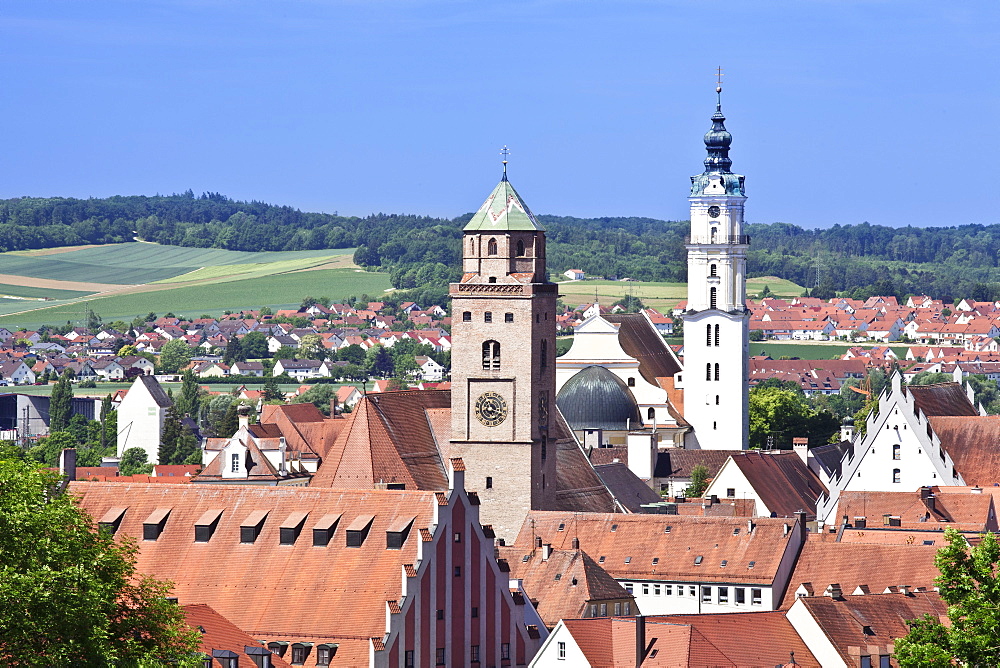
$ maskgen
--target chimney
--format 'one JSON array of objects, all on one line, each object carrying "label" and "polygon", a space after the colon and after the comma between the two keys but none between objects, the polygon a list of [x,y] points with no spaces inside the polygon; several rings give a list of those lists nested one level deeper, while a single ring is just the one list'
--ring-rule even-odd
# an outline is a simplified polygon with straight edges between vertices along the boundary
[{"label": "chimney", "polygon": [[928,486],[921,486],[919,492],[920,490],[920,498],[925,501],[931,494],[931,488]]},{"label": "chimney", "polygon": [[906,596],[913,596],[910,585],[899,585],[898,588],[900,593]]},{"label": "chimney", "polygon": [[332,417],[340,414],[340,409],[336,397],[330,399],[330,416]]},{"label": "chimney", "polygon": [[287,474],[286,456],[287,454],[287,443],[285,437],[281,436],[279,439],[279,468],[278,473],[283,476]]},{"label": "chimney", "polygon": [[572,549],[576,550],[580,549],[580,542],[578,537],[574,537],[572,540]]},{"label": "chimney", "polygon": [[76,469],[77,453],[75,448],[68,448],[61,451],[59,466],[60,472],[70,481],[76,480]]},{"label": "chimney", "polygon": [[551,543],[547,543],[543,545],[542,559],[543,561],[548,560],[552,553],[553,549]]},{"label": "chimney", "polygon": [[795,437],[793,440],[793,451],[799,456],[803,463],[807,463],[808,457],[808,438],[800,437]]},{"label": "chimney", "polygon": [[542,546],[542,537],[540,536],[536,536],[535,539],[535,548],[541,548]]},{"label": "chimney", "polygon": [[639,614],[635,616],[636,626],[636,649],[635,664],[637,668],[641,666],[645,658],[646,640],[645,617],[644,615]]},{"label": "chimney", "polygon": [[249,428],[249,421],[250,407],[246,405],[240,405],[237,409],[239,428],[241,431]]}]

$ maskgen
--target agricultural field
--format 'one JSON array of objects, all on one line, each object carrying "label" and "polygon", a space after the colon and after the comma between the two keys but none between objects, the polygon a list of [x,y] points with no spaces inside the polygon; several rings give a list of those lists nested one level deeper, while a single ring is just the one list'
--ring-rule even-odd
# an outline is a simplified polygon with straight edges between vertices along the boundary
[{"label": "agricultural field", "polygon": [[[120,389],[129,389],[133,383],[107,382],[98,382],[96,388],[82,388],[74,386],[74,397],[91,397],[99,399]],[[38,385],[18,386],[3,388],[4,392],[15,392],[21,394],[40,396],[50,396],[55,383],[47,385]],[[222,384],[202,383],[202,387],[207,387],[210,391],[228,393],[241,386],[234,384]],[[182,387],[182,383],[160,382],[164,390],[172,390],[176,396]],[[279,389],[286,393],[292,392],[306,382],[298,384],[278,384]],[[259,390],[263,388],[263,383],[245,383],[248,390]],[[361,385],[356,383],[344,383],[354,385],[360,389]],[[333,384],[334,388],[339,388],[341,384]]]},{"label": "agricultural field", "polygon": [[297,306],[306,295],[339,299],[363,293],[378,294],[390,288],[388,275],[363,272],[352,263],[353,249],[251,253],[234,251],[178,247],[139,242],[122,244],[0,253],[0,323],[7,327],[27,327],[81,320],[88,309],[101,315],[105,320],[130,319],[149,312],[163,313],[169,311],[192,316],[266,306],[281,308]]},{"label": "agricultural field", "polygon": [[[820,360],[838,358],[853,346],[845,343],[829,343],[823,342],[811,343],[766,341],[756,342],[750,341],[750,355],[757,355],[765,354],[774,359],[785,356],[809,360]],[[908,346],[890,346],[900,360],[904,359],[908,350]],[[871,347],[873,343],[860,343],[854,345],[866,348]]]},{"label": "agricultural field", "polygon": [[[680,301],[687,299],[687,283],[591,280],[582,281],[566,281],[559,283],[559,291],[565,304],[570,307],[594,301],[595,290],[601,301],[609,304],[631,294],[640,299],[645,305],[663,312],[669,311]],[[800,296],[803,292],[804,288],[789,281],[775,277],[763,277],[747,279],[747,295],[752,299],[767,285],[775,296],[788,298]]]}]

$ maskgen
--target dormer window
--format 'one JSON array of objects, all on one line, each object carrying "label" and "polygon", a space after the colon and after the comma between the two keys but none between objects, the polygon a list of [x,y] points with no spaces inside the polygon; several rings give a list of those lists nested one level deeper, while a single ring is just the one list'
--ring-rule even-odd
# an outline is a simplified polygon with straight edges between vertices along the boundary
[{"label": "dormer window", "polygon": [[238,472],[240,467],[239,464],[239,454],[234,452],[231,456],[231,472]]}]

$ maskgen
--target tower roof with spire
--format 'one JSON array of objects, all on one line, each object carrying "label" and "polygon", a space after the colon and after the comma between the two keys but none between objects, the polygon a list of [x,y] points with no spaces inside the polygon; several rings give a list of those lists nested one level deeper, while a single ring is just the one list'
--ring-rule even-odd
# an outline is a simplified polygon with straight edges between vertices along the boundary
[{"label": "tower roof with spire", "polygon": [[731,173],[732,161],[729,157],[729,149],[732,142],[732,136],[724,125],[726,119],[721,110],[721,80],[716,88],[717,98],[716,112],[711,116],[712,128],[703,136],[708,154],[704,161],[705,169],[703,173],[692,177],[691,196],[712,195],[744,196],[744,176]]},{"label": "tower roof with spire", "polygon": [[524,231],[542,229],[530,210],[510,183],[504,174],[503,178],[465,227],[464,231],[494,231],[498,232],[515,230]]}]

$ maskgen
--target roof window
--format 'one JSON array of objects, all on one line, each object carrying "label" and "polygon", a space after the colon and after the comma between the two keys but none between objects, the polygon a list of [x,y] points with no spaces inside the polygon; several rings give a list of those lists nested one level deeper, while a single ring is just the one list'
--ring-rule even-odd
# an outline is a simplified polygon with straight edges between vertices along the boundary
[{"label": "roof window", "polygon": [[[386,531],[386,549],[398,550],[402,548],[406,540],[415,517],[411,517],[399,519]],[[461,534],[456,534],[459,538]]]},{"label": "roof window", "polygon": [[212,650],[212,657],[224,668],[237,668],[239,655],[232,651],[228,650]]},{"label": "roof window", "polygon": [[755,567],[756,561],[750,561],[748,564],[748,569],[752,569]]},{"label": "roof window", "polygon": [[555,581],[557,581],[561,580],[562,575],[561,573],[557,573],[555,576]]},{"label": "roof window", "polygon": [[171,508],[157,508],[143,523],[143,541],[156,541],[164,529],[166,522],[171,511]]},{"label": "roof window", "polygon": [[671,533],[672,527],[671,525],[666,525],[664,531],[665,534],[667,534]]},{"label": "roof window", "polygon": [[325,643],[317,646],[317,662],[316,666],[327,666],[331,664],[332,659],[336,654],[339,645],[336,643]]},{"label": "roof window", "polygon": [[305,662],[311,650],[313,643],[305,642],[297,642],[292,645],[291,664],[294,665],[303,665]]},{"label": "roof window", "polygon": [[341,517],[340,513],[330,513],[322,517],[313,528],[313,546],[324,547],[328,545],[334,534],[338,523]]},{"label": "roof window", "polygon": [[529,561],[531,555],[529,554],[525,554],[527,555],[523,555],[522,559],[522,563],[525,563]]},{"label": "roof window", "polygon": [[652,560],[652,565],[657,565],[659,561],[659,559],[658,557],[654,557]]},{"label": "roof window", "polygon": [[271,659],[272,652],[267,648],[259,646],[244,646],[244,653],[250,657],[256,668],[272,668],[273,665]]},{"label": "roof window", "polygon": [[290,514],[286,520],[279,526],[279,543],[282,545],[293,545],[296,541],[300,533],[309,512],[298,511]]},{"label": "roof window", "polygon": [[119,508],[110,508],[98,522],[99,528],[108,532],[112,535],[116,533],[127,509],[126,507]]},{"label": "roof window", "polygon": [[740,527],[736,527],[733,531],[733,535],[736,536],[740,534]]},{"label": "roof window", "polygon": [[213,509],[205,512],[195,523],[195,542],[205,543],[209,542],[217,527],[224,509]]},{"label": "roof window", "polygon": [[599,563],[604,563],[605,561],[605,555],[604,557],[603,555],[599,557]]},{"label": "roof window", "polygon": [[564,523],[560,523],[557,528],[557,531],[564,531],[565,527],[565,525]]},{"label": "roof window", "polygon": [[701,564],[703,560],[703,556],[699,555],[695,557],[694,563],[695,565],[699,565]]},{"label": "roof window", "polygon": [[626,556],[624,562],[625,564],[629,564],[630,563],[632,558],[631,556]]},{"label": "roof window", "polygon": [[720,566],[721,567],[723,568],[727,566],[728,564],[728,560],[722,560]]},{"label": "roof window", "polygon": [[261,531],[269,510],[258,510],[251,513],[246,519],[241,522],[240,541],[243,544],[254,544]]},{"label": "roof window", "polygon": [[368,536],[372,524],[374,519],[374,515],[359,515],[346,529],[346,547],[361,547]]},{"label": "roof window", "polygon": [[611,532],[616,532],[618,528],[618,524],[613,524],[611,527]]}]

